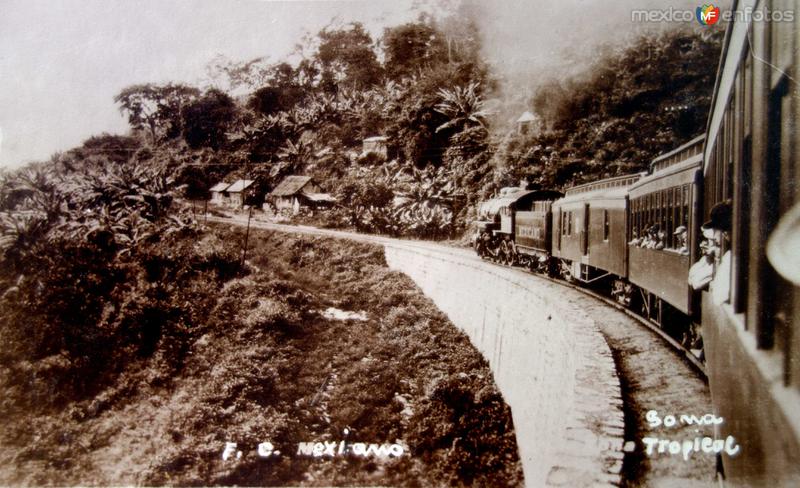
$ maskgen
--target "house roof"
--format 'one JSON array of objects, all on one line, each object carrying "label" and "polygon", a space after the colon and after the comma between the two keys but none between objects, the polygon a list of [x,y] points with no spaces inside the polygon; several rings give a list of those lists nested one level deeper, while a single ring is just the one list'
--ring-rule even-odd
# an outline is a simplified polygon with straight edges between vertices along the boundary
[{"label": "house roof", "polygon": [[272,196],[290,196],[298,193],[307,184],[311,181],[311,177],[307,176],[293,176],[295,175],[286,177],[277,187],[275,187],[271,193]]},{"label": "house roof", "polygon": [[536,121],[537,117],[529,111],[525,111],[519,118],[516,122],[518,123],[523,122],[529,122]]},{"label": "house roof", "polygon": [[364,139],[364,142],[386,142],[389,138],[385,136],[374,136]]},{"label": "house roof", "polygon": [[226,189],[231,193],[237,193],[243,191],[255,182],[252,180],[238,180]]},{"label": "house roof", "polygon": [[325,193],[303,193],[303,195],[313,202],[336,202],[335,198],[329,194]]},{"label": "house roof", "polygon": [[223,191],[230,186],[230,184],[226,182],[220,182],[213,186],[208,190],[211,192],[219,192]]}]

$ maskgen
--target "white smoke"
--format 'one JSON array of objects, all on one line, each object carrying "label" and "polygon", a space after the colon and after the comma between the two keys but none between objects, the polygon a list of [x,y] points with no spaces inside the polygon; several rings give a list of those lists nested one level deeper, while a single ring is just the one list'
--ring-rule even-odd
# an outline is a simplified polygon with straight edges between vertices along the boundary
[{"label": "white smoke", "polygon": [[[566,79],[585,72],[605,54],[628,48],[641,35],[650,32],[677,29],[724,29],[724,25],[700,26],[697,21],[681,22],[644,22],[634,19],[633,11],[665,11],[670,9],[694,12],[706,0],[558,0],[492,0],[478,1],[466,0],[463,8],[477,24],[480,30],[485,58],[489,60],[495,72],[503,81],[497,96],[507,102],[528,100],[542,81],[550,79]],[[730,0],[718,2],[723,11],[730,8]]]}]

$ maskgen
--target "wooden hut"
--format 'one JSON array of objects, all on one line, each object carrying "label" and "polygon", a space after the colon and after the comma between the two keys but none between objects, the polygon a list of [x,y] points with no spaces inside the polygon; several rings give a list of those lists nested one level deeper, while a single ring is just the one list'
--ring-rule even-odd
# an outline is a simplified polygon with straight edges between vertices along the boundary
[{"label": "wooden hut", "polygon": [[317,183],[310,177],[293,175],[285,178],[267,197],[274,205],[279,212],[287,210],[296,215],[303,208],[311,208],[315,209],[329,207],[335,203],[335,198],[328,194],[323,192]]}]

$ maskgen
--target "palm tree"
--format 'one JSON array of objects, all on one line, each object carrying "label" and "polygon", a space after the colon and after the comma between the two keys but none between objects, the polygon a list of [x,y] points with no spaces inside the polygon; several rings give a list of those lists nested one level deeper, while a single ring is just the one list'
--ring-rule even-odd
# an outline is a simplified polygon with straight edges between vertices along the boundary
[{"label": "palm tree", "polygon": [[441,89],[437,92],[442,101],[434,109],[445,116],[450,120],[436,128],[437,132],[454,128],[458,132],[469,127],[486,127],[486,118],[490,113],[484,109],[484,102],[479,92],[480,83],[474,82],[464,87],[458,86],[452,89]]},{"label": "palm tree", "polygon": [[278,151],[278,161],[271,167],[270,176],[277,181],[281,180],[286,176],[296,173],[300,169],[314,160],[315,146],[313,140],[309,137],[304,135],[300,137],[295,141],[287,139],[285,145]]}]

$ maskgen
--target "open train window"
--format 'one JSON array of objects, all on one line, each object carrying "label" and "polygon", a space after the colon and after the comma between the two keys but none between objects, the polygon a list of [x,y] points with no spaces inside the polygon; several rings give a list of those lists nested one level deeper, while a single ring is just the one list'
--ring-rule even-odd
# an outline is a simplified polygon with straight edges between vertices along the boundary
[{"label": "open train window", "polygon": [[676,249],[682,246],[680,241],[679,243],[679,237],[675,235],[675,231],[680,227],[684,225],[681,209],[682,202],[681,191],[680,187],[675,187],[673,190],[673,209],[672,213],[673,217],[673,228],[671,229],[670,236],[672,244],[672,248]]},{"label": "open train window", "polygon": [[[797,192],[795,186],[797,175],[796,162],[792,155],[797,136],[792,117],[792,99],[788,77],[784,75],[770,94],[766,170],[767,193],[765,197],[766,209],[766,218],[764,225],[766,233],[771,234],[780,216],[786,214],[797,201]],[[775,350],[784,351],[784,382],[790,384],[794,372],[794,383],[800,385],[800,368],[792,365],[792,358],[800,358],[800,343],[792,333],[800,300],[800,292],[798,288],[768,270],[763,276],[774,279],[775,288],[762,296],[766,301],[766,312],[760,323],[760,337],[768,342],[774,342]],[[769,341],[768,335],[772,335],[773,341]]]},{"label": "open train window", "polygon": [[568,212],[567,215],[567,235],[570,236],[572,235],[572,225],[573,223],[572,212]]},{"label": "open train window", "polygon": [[553,215],[552,222],[557,226],[558,224],[558,229],[552,230],[557,233],[556,245],[558,250],[561,251],[561,242],[563,230],[563,213],[559,208],[558,213],[559,217],[557,223],[556,225],[556,221],[555,215]]},{"label": "open train window", "polygon": [[[752,173],[752,114],[753,66],[752,53],[749,48],[745,46],[737,87],[736,108],[738,117],[737,132],[737,156],[734,161],[734,172],[736,180],[741,183],[734,186],[733,202],[734,206],[734,215],[740,215],[739,219],[735,220],[732,237],[732,245],[734,258],[732,262],[732,290],[731,303],[735,313],[742,313],[746,311],[747,303],[747,294],[749,278],[748,272],[750,256],[750,209]],[[748,320],[744,320],[745,329],[749,328]]]},{"label": "open train window", "polygon": [[603,212],[604,223],[603,226],[603,240],[607,242],[609,239],[610,230],[609,213],[607,209],[606,208]]}]

